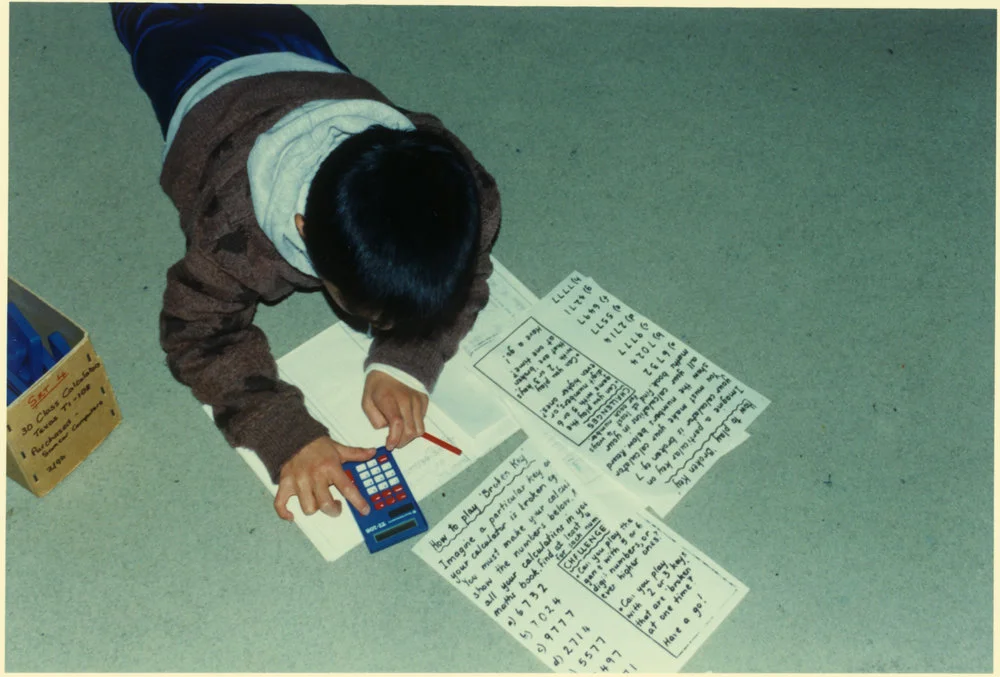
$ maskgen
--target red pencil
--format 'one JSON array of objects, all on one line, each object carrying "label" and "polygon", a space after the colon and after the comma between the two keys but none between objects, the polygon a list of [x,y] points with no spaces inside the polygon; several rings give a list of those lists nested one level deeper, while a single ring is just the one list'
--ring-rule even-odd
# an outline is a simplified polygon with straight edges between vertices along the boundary
[{"label": "red pencil", "polygon": [[461,455],[462,451],[456,447],[426,432],[421,436],[425,439],[457,455]]}]

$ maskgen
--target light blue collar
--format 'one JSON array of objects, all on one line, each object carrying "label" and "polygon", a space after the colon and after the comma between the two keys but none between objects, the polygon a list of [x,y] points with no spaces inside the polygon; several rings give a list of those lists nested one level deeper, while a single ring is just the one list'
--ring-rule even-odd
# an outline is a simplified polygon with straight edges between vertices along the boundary
[{"label": "light blue collar", "polygon": [[294,222],[294,214],[304,214],[309,188],[322,162],[345,139],[374,125],[381,125],[392,129],[411,130],[415,127],[405,115],[388,105],[370,100],[319,100],[310,102],[292,111],[257,139],[248,159],[248,173],[252,200],[258,223],[284,258],[299,271],[318,278]]}]

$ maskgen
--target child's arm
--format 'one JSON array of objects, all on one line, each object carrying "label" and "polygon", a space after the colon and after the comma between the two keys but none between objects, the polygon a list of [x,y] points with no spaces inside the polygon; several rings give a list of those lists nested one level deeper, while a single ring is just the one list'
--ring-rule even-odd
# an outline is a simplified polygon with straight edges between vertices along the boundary
[{"label": "child's arm", "polygon": [[274,478],[283,462],[313,439],[327,434],[327,429],[306,413],[302,392],[278,379],[277,367],[262,331],[252,323],[260,296],[192,247],[183,259],[169,269],[160,322],[160,338],[172,375],[189,387],[198,400],[212,407],[215,422],[231,445],[247,447],[257,452]]},{"label": "child's arm", "polygon": [[[169,269],[161,319],[161,344],[166,353],[169,369],[178,380],[189,386],[198,400],[212,407],[215,422],[231,445],[249,448],[258,454],[287,501],[289,496],[297,493],[306,515],[335,504],[328,490],[332,483],[360,510],[366,503],[339,468],[338,460],[359,460],[367,451],[341,446],[329,438],[327,428],[308,414],[301,391],[278,379],[277,366],[262,331],[252,323],[260,296],[192,247],[182,260]],[[275,510],[287,519],[287,510],[276,501]],[[311,483],[298,479],[303,473],[315,476]],[[331,484],[319,486],[328,478]],[[317,455],[317,448],[326,452]]]}]

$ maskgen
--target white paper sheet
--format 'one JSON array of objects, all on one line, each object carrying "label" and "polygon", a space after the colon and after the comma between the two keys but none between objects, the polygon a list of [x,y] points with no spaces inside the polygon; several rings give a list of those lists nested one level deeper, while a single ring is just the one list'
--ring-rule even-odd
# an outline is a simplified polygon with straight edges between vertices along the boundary
[{"label": "white paper sheet", "polygon": [[[360,406],[364,383],[362,364],[366,354],[355,338],[357,333],[341,322],[325,330],[277,361],[281,378],[303,390],[309,413],[329,428],[335,440],[353,446],[379,446],[385,443],[386,430],[373,430]],[[436,397],[432,397],[425,423],[427,431],[461,448],[464,454],[458,456],[422,439],[417,439],[394,454],[417,500],[421,500],[519,429],[504,405],[498,403],[494,391],[485,388],[477,374],[464,379],[458,373],[450,387],[469,388],[474,382],[483,391],[475,396],[492,417],[480,424],[481,435],[469,435],[436,404]],[[297,525],[327,560],[333,561],[363,541],[355,522],[346,508],[340,517],[333,518],[321,513],[308,516],[302,512],[297,499],[293,497],[288,504]],[[241,448],[237,452],[274,496],[278,486],[272,482],[262,462],[253,451]],[[460,372],[464,367],[450,363],[444,370]]]},{"label": "white paper sheet", "polygon": [[494,269],[489,281],[490,299],[486,307],[480,312],[472,329],[462,342],[458,353],[444,370],[435,389],[435,400],[438,406],[469,435],[484,441],[492,448],[509,437],[513,413],[505,397],[498,397],[497,391],[473,368],[473,359],[486,351],[504,337],[517,318],[538,301],[537,297],[495,258],[491,257]]},{"label": "white paper sheet", "polygon": [[769,405],[769,401],[586,277],[575,272],[536,305],[511,332],[475,362],[475,368],[573,447],[660,513],[665,514],[718,459],[745,439],[747,426]]},{"label": "white paper sheet", "polygon": [[476,490],[414,546],[413,551],[550,668],[560,672],[671,672],[679,669],[748,592],[745,586],[676,533],[637,512],[622,520],[610,520],[588,501],[586,490],[574,485],[557,460],[535,450],[533,438],[512,453]]},{"label": "white paper sheet", "polygon": [[471,359],[477,359],[497,344],[511,329],[519,318],[538,302],[538,297],[534,294],[502,264],[495,257],[491,257],[493,272],[489,279],[490,293],[489,303],[480,313],[474,326],[461,344],[462,351]]},{"label": "white paper sheet", "polygon": [[[592,502],[603,506],[617,514],[628,513],[646,507],[653,509],[658,515],[664,516],[677,505],[683,496],[681,492],[642,487],[630,490],[626,488],[600,465],[595,457],[582,452],[546,424],[524,408],[520,407],[514,411],[514,417],[528,436],[541,447],[546,449],[550,457],[557,455],[565,465],[565,470],[573,476],[573,481],[585,487]],[[737,444],[749,438],[747,432],[734,433],[734,440]]]}]

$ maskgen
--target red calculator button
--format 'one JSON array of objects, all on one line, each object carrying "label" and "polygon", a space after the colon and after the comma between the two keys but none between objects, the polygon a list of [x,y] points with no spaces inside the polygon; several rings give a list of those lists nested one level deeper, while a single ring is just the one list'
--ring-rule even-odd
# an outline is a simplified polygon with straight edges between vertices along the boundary
[{"label": "red calculator button", "polygon": [[387,463],[388,461],[388,457],[384,455],[379,457],[378,458],[378,462],[381,463]]},{"label": "red calculator button", "polygon": [[407,498],[408,497],[406,493],[402,492],[398,494],[396,498],[401,501]]},{"label": "red calculator button", "polygon": [[374,505],[377,510],[382,510],[385,506],[385,504],[380,501],[375,501]]},{"label": "red calculator button", "polygon": [[391,505],[394,504],[396,499],[395,499],[392,497],[388,497],[385,502],[386,502],[387,505]]},{"label": "red calculator button", "polygon": [[403,488],[402,485],[397,485],[393,488],[396,493],[400,493],[403,492]]}]

